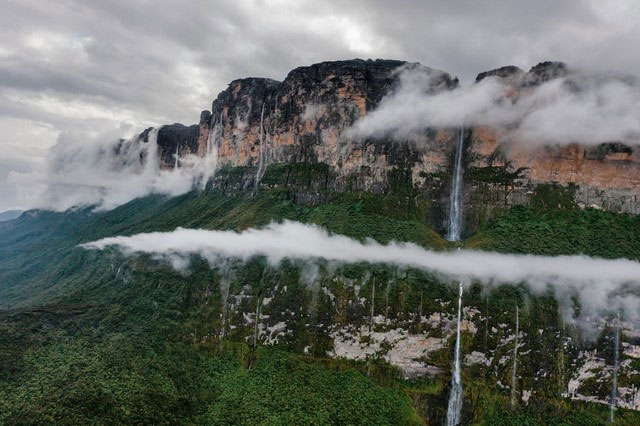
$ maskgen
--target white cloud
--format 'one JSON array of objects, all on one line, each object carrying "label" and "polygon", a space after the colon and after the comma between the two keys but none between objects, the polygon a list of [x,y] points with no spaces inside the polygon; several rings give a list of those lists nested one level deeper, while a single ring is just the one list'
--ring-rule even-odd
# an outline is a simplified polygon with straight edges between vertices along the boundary
[{"label": "white cloud", "polygon": [[[453,280],[476,280],[489,285],[526,283],[533,291],[540,292],[552,287],[560,301],[568,301],[573,294],[579,298],[582,316],[603,315],[620,309],[628,320],[637,322],[640,309],[640,299],[636,296],[640,288],[640,263],[625,259],[608,260],[583,256],[563,256],[551,257],[528,255],[514,255],[476,251],[438,252],[427,250],[410,243],[393,243],[382,245],[372,241],[360,242],[341,235],[330,234],[320,227],[292,222],[272,224],[263,229],[251,229],[241,232],[178,228],[172,232],[159,232],[106,238],[81,245],[85,249],[104,249],[111,246],[119,247],[125,254],[148,253],[168,259],[186,259],[191,255],[201,255],[213,263],[223,258],[237,258],[246,259],[258,255],[265,256],[275,264],[285,258],[306,260],[323,259],[339,262],[358,262],[387,263],[423,269]],[[185,263],[172,261],[174,265]]]},{"label": "white cloud", "polygon": [[147,143],[137,135],[124,139],[118,139],[112,134],[104,134],[97,138],[81,137],[64,133],[50,151],[50,157],[46,165],[28,172],[11,172],[7,178],[18,188],[21,205],[31,208],[43,208],[61,212],[74,207],[94,206],[96,210],[108,210],[140,197],[155,193],[173,196],[185,193],[207,181],[215,169],[217,158],[215,150],[202,157],[187,155],[180,158],[180,167],[172,170],[163,170],[160,166],[156,141],[158,130],[154,129],[149,132]]},{"label": "white cloud", "polygon": [[[96,135],[119,125],[121,121],[100,123],[96,119],[86,120],[86,112],[93,116],[111,113],[138,127],[177,122],[192,123],[231,79],[258,75],[281,80],[292,68],[320,61],[363,57],[404,59],[446,70],[469,82],[478,72],[508,64],[526,66],[548,59],[563,60],[575,66],[640,74],[640,58],[635,54],[640,40],[640,8],[631,0],[602,3],[596,0],[482,1],[401,0],[392,2],[378,0],[330,1],[290,0],[233,2],[196,0],[186,4],[173,0],[157,0],[152,6],[145,0],[73,0],[55,4],[44,0],[23,1],[7,0],[0,15],[0,117],[32,121],[50,126],[55,133],[87,133],[92,125]],[[1,138],[16,139],[11,129],[4,130]],[[42,97],[51,101],[31,102]]]},{"label": "white cloud", "polygon": [[476,84],[433,93],[432,85],[437,76],[432,71],[417,67],[409,67],[400,74],[400,84],[397,90],[384,97],[376,109],[354,124],[350,134],[365,137],[392,137],[398,139],[416,139],[428,127],[488,126],[499,128],[512,139],[535,144],[567,144],[572,143],[595,144],[607,142],[623,142],[635,145],[640,144],[640,86],[635,79],[572,73],[565,77],[555,79],[532,88],[520,88],[521,95],[514,99],[506,95],[513,94],[513,86],[495,78],[486,78]]}]

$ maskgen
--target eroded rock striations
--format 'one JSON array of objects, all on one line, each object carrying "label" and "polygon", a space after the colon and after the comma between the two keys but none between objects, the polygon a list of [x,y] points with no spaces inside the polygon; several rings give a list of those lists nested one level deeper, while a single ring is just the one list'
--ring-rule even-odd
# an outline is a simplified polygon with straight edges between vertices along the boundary
[{"label": "eroded rock striations", "polygon": [[[445,233],[455,149],[458,135],[458,128],[431,128],[424,131],[419,140],[356,139],[347,132],[354,122],[376,108],[379,102],[399,84],[398,74],[404,67],[418,67],[432,75],[433,93],[456,88],[459,80],[446,73],[417,64],[391,60],[356,60],[325,62],[295,69],[281,82],[263,78],[246,78],[233,81],[213,102],[211,111],[202,112],[199,124],[188,127],[178,124],[163,127],[157,136],[163,167],[173,168],[175,153],[204,155],[209,140],[214,137],[219,150],[219,167],[241,167],[246,175],[237,189],[252,189],[257,184],[271,186],[289,186],[299,200],[310,203],[321,203],[328,192],[369,191],[377,193],[401,193],[420,206],[425,222]],[[465,236],[499,212],[515,204],[529,203],[539,184],[561,185],[569,190],[576,205],[637,214],[640,209],[640,158],[632,148],[614,141],[597,146],[573,144],[532,148],[506,140],[499,130],[483,127],[465,129],[464,187],[462,191]],[[550,80],[568,75],[572,71],[562,62],[542,62],[526,72],[512,65],[478,74],[476,83],[488,77],[503,79],[509,89],[505,96],[511,99],[526,95],[534,87]],[[318,165],[322,176],[303,185],[299,181],[286,179],[255,179],[262,155],[265,176],[270,166],[295,163]],[[264,148],[259,148],[262,134]]]}]

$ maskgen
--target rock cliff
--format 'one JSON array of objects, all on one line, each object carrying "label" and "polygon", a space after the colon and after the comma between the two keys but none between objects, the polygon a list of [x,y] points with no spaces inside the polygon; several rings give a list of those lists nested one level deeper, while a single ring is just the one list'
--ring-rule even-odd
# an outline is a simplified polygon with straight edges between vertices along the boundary
[{"label": "rock cliff", "polygon": [[[281,82],[263,78],[246,78],[233,81],[213,102],[211,110],[202,112],[199,124],[188,127],[176,124],[161,128],[158,134],[159,151],[165,168],[174,167],[175,153],[204,155],[208,145],[218,147],[219,167],[241,167],[246,176],[240,186],[250,190],[256,185],[291,185],[288,181],[261,181],[269,166],[285,163],[304,163],[326,165],[321,179],[308,185],[308,189],[298,188],[298,199],[311,203],[322,202],[327,193],[348,191],[401,192],[423,208],[425,222],[441,232],[445,231],[457,134],[457,128],[430,128],[417,140],[363,139],[353,138],[348,131],[355,121],[374,110],[383,97],[392,92],[399,82],[398,72],[405,67],[417,67],[433,75],[431,91],[435,93],[458,87],[458,79],[444,72],[400,60],[357,60],[325,62],[295,69]],[[540,184],[549,184],[567,187],[578,206],[637,214],[640,189],[640,160],[633,148],[613,141],[595,147],[573,143],[562,146],[529,147],[506,139],[499,129],[484,127],[465,128],[464,181],[463,193],[465,230],[467,235],[496,214],[512,205],[528,203]],[[567,75],[571,70],[562,62],[542,62],[526,72],[512,65],[478,74],[476,83],[488,77],[503,79],[509,88],[506,98],[526,97],[532,88],[550,80]]]}]

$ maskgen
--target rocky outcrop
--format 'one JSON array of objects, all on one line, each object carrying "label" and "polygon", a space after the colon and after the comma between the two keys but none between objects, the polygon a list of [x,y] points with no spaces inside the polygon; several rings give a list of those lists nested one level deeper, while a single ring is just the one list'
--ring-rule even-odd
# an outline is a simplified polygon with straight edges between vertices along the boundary
[{"label": "rocky outcrop", "polygon": [[556,78],[565,76],[569,74],[569,69],[565,63],[557,61],[545,61],[533,66],[523,78],[522,84],[526,86],[538,85]]},{"label": "rocky outcrop", "polygon": [[[458,80],[446,73],[417,64],[387,60],[350,60],[321,63],[295,69],[281,82],[263,78],[247,78],[233,81],[213,102],[211,111],[203,112],[198,125],[188,127],[177,124],[163,127],[157,135],[163,167],[173,167],[175,153],[204,155],[209,144],[218,148],[219,166],[243,167],[247,176],[241,188],[251,188],[260,182],[265,169],[276,164],[295,163],[327,165],[323,181],[309,187],[314,191],[297,195],[308,203],[321,202],[323,193],[348,190],[402,193],[424,206],[424,220],[438,230],[445,230],[457,129],[427,129],[418,140],[353,139],[348,131],[354,122],[374,109],[387,93],[391,93],[399,82],[399,71],[407,67],[419,68],[433,76],[431,91],[436,92],[458,87]],[[572,145],[531,149],[513,142],[506,144],[500,130],[476,127],[465,130],[464,182],[465,228],[469,233],[500,211],[512,205],[529,202],[537,184],[572,185],[575,200],[580,206],[635,213],[640,210],[640,162],[632,148],[616,143],[592,147]],[[511,89],[505,96],[512,99],[527,95],[531,88],[552,79],[569,75],[571,70],[562,62],[542,62],[526,72],[512,65],[478,74],[476,83],[490,77],[502,79]],[[289,181],[276,183],[266,180],[261,185],[291,185]]]},{"label": "rocky outcrop", "polygon": [[[265,159],[268,164],[283,162],[323,162],[339,170],[339,174],[345,176],[365,165],[379,169],[387,160],[378,157],[393,149],[355,141],[345,136],[344,132],[358,119],[374,108],[384,95],[388,93],[397,82],[397,69],[408,64],[398,61],[355,61],[327,62],[294,69],[282,83],[264,79],[244,79],[235,81],[212,103],[213,126],[221,126],[219,152],[222,163],[238,166],[257,165],[261,133],[265,146]],[[444,87],[455,87],[458,81],[441,72]],[[382,177],[378,176],[372,180],[380,181]]]},{"label": "rocky outcrop", "polygon": [[475,82],[477,83],[488,77],[495,77],[504,79],[509,78],[516,78],[521,77],[524,72],[523,70],[516,66],[509,65],[492,70],[483,72],[477,75]]},{"label": "rocky outcrop", "polygon": [[[245,274],[242,280],[236,279],[232,268],[224,270],[228,277],[219,277],[221,295],[225,293],[222,314],[197,332],[189,327],[185,341],[202,343],[215,342],[222,336],[261,344],[292,348],[318,358],[327,357],[361,361],[372,378],[382,365],[393,367],[399,376],[412,381],[428,379],[432,386],[440,383],[442,398],[427,405],[446,408],[449,381],[456,336],[457,311],[456,294],[440,287],[427,296],[424,284],[429,279],[416,270],[378,270],[376,275],[367,271],[360,275],[350,269],[348,278],[341,270],[315,275],[312,283],[295,282],[300,278],[296,273],[272,275],[261,273],[260,289]],[[604,318],[583,318],[572,326],[562,321],[557,306],[538,295],[526,295],[529,306],[521,311],[517,326],[513,290],[499,297],[496,290],[484,293],[469,291],[461,311],[462,357],[463,382],[471,387],[477,379],[485,386],[489,383],[497,394],[515,395],[517,406],[542,403],[557,396],[608,405],[611,397],[611,384],[613,372],[612,331]],[[617,406],[640,411],[639,370],[637,362],[640,358],[639,331],[632,324],[621,322]],[[210,304],[211,287],[194,288],[194,298]],[[512,375],[516,343],[518,348],[515,379]],[[474,392],[465,392],[466,398],[473,398]],[[425,413],[431,422],[438,420]]]},{"label": "rocky outcrop", "polygon": [[198,143],[200,132],[200,126],[196,125],[186,126],[182,124],[176,123],[171,125],[165,125],[158,130],[157,141],[159,157],[163,168],[169,168],[174,167],[176,155],[181,156],[188,154],[193,154],[198,153]]}]

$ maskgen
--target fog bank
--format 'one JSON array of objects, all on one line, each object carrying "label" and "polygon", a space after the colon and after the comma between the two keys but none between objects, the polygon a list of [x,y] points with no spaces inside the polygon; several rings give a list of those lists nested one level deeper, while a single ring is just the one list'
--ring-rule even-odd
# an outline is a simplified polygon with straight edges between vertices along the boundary
[{"label": "fog bank", "polygon": [[247,259],[257,255],[264,256],[275,265],[285,258],[312,261],[316,259],[349,263],[357,262],[386,263],[425,270],[447,279],[466,282],[478,281],[486,285],[511,284],[524,284],[537,293],[552,287],[560,301],[568,300],[573,296],[578,297],[584,315],[600,315],[620,309],[628,320],[636,322],[640,306],[640,299],[635,295],[640,289],[640,262],[624,259],[610,260],[577,255],[552,257],[546,256],[506,254],[477,251],[439,252],[428,250],[414,244],[394,242],[384,245],[371,240],[361,242],[344,236],[332,234],[317,226],[287,221],[280,224],[272,224],[262,229],[251,229],[241,232],[178,228],[174,231],[137,234],[129,237],[121,236],[107,238],[80,245],[86,249],[101,250],[111,246],[117,247],[125,254],[147,253],[166,258],[176,267],[184,267],[189,255],[199,255],[214,263],[223,258]]},{"label": "fog bank", "polygon": [[633,145],[640,143],[640,84],[633,78],[572,72],[563,77],[556,78],[538,85],[525,85],[521,77],[503,79],[488,77],[477,83],[448,90],[433,91],[433,84],[438,78],[438,73],[419,67],[406,67],[399,73],[399,85],[393,92],[385,96],[376,108],[354,124],[348,133],[354,137],[388,137],[400,140],[420,139],[420,134],[430,127],[486,126],[500,129],[506,139],[534,145],[561,145],[576,143],[591,145],[609,142],[621,142]]}]

